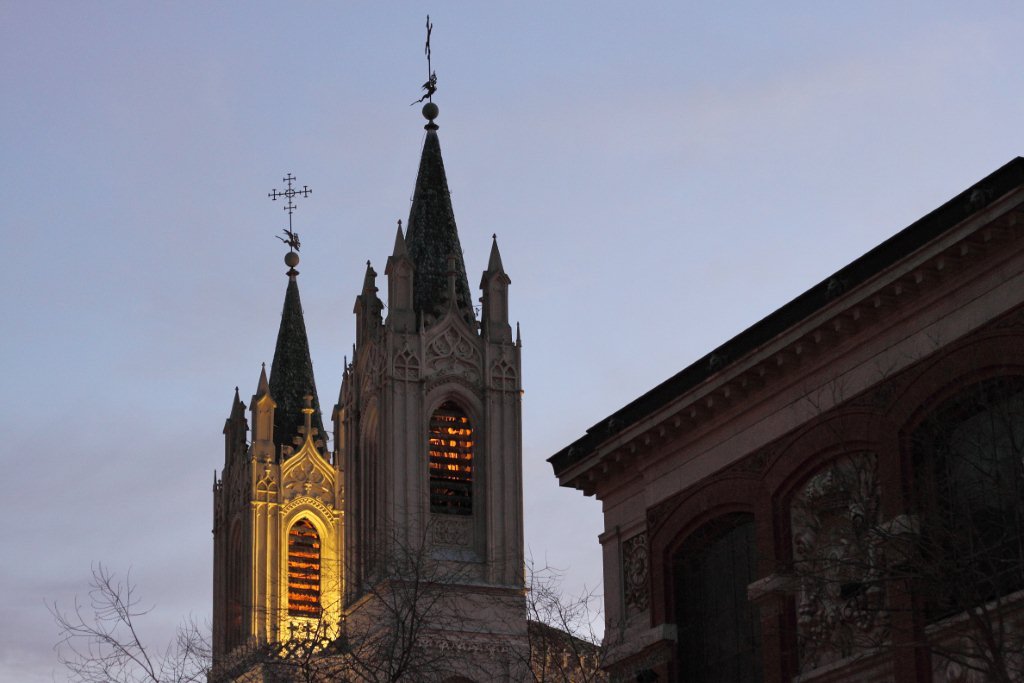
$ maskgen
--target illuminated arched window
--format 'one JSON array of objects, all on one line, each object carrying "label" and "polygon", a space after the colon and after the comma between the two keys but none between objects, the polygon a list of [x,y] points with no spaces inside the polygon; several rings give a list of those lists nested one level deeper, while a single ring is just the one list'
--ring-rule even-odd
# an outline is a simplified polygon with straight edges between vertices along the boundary
[{"label": "illuminated arched window", "polygon": [[466,414],[453,402],[449,401],[442,404],[431,417],[429,430],[430,505],[432,512],[465,515],[472,514],[473,457],[474,453],[473,428]]},{"label": "illuminated arched window", "polygon": [[288,603],[289,615],[294,616],[316,617],[320,616],[320,539],[314,527],[308,520],[303,519],[296,522],[290,529],[288,539]]}]

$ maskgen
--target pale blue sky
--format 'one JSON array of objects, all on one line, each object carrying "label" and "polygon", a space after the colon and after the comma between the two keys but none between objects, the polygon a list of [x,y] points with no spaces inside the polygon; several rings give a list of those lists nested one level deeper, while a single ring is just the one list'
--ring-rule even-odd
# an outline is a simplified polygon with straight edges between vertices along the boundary
[{"label": "pale blue sky", "polygon": [[353,338],[352,306],[367,258],[382,272],[398,218],[406,219],[424,130],[415,100],[426,73],[422,52],[424,14],[432,14],[441,140],[471,284],[478,282],[495,231],[511,281],[511,313],[523,326],[526,541],[533,555],[570,571],[570,589],[600,582],[600,503],[557,487],[545,459],[604,417],[1024,150],[1024,6],[1020,2],[702,3],[385,3],[17,2],[0,1],[0,223],[4,245],[0,419],[6,489],[0,505],[0,680],[64,680],[51,651],[56,632],[42,602],[83,592],[91,561],[132,572],[155,612],[145,626],[155,641],[165,638],[183,615],[210,613],[212,476],[223,457],[221,430],[236,383],[248,403],[262,362],[270,362],[286,281],[277,234],[287,218],[265,195],[290,171],[315,191],[294,216],[304,244],[300,283],[322,404],[332,406]]}]

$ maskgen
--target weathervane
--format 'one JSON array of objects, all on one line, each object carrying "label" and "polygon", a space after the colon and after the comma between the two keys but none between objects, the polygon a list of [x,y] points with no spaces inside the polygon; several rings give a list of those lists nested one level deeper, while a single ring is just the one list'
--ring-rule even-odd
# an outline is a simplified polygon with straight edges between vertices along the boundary
[{"label": "weathervane", "polygon": [[426,101],[432,103],[432,96],[437,89],[437,77],[436,72],[432,70],[431,59],[431,51],[430,40],[433,26],[427,14],[426,25],[427,34],[424,51],[428,62],[428,80],[420,87],[426,92],[421,98],[413,102],[410,106]]},{"label": "weathervane", "polygon": [[313,190],[304,185],[302,190],[293,189],[293,183],[296,179],[290,172],[282,180],[287,183],[287,189],[283,191],[273,190],[267,195],[274,201],[281,196],[287,198],[287,203],[283,208],[289,215],[289,227],[283,231],[286,237],[282,237],[278,236],[277,238],[289,246],[291,250],[297,252],[300,248],[300,243],[298,234],[293,231],[292,220],[292,216],[297,207],[293,201],[296,196],[308,197]]},{"label": "weathervane", "polygon": [[288,203],[282,208],[289,213],[289,227],[283,230],[284,237],[276,236],[280,240],[289,246],[290,251],[285,257],[285,262],[289,267],[289,276],[298,275],[293,266],[298,265],[299,259],[297,253],[300,249],[299,235],[293,229],[292,216],[297,207],[293,201],[296,196],[308,197],[313,191],[304,184],[302,190],[293,189],[293,182],[297,179],[290,172],[282,180],[287,183],[287,189],[283,191],[273,190],[268,195],[274,202],[280,197],[285,197]]}]

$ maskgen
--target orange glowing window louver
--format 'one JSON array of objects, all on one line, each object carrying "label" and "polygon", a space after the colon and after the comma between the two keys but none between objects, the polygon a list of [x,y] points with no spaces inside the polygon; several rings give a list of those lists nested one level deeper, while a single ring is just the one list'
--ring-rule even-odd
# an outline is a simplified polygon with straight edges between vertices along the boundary
[{"label": "orange glowing window louver", "polygon": [[465,515],[472,514],[472,493],[474,448],[473,429],[468,417],[457,405],[449,401],[441,405],[431,417],[429,431],[430,504],[432,512]]},{"label": "orange glowing window louver", "polygon": [[288,544],[288,608],[290,616],[320,617],[320,539],[315,529],[309,521],[304,519],[296,522],[289,531]]}]

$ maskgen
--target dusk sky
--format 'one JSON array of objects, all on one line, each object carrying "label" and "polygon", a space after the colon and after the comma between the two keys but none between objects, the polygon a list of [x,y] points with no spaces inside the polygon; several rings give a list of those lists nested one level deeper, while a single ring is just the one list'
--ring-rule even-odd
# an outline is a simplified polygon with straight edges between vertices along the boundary
[{"label": "dusk sky", "polygon": [[293,217],[303,245],[299,281],[321,404],[329,414],[354,337],[353,306],[368,258],[382,275],[398,219],[406,220],[424,132],[416,100],[426,75],[423,19],[431,13],[441,143],[471,286],[477,284],[495,232],[509,277],[511,314],[522,327],[526,545],[536,562],[566,569],[568,592],[601,585],[601,503],[557,485],[546,459],[614,411],[1024,151],[1024,2],[660,3],[49,2],[0,0],[0,222],[4,247],[0,416],[5,494],[0,499],[0,681],[65,680],[52,649],[58,633],[44,604],[86,594],[91,562],[130,572],[151,612],[142,635],[161,649],[188,613],[205,622],[211,610],[213,475],[223,464],[223,428],[236,384],[248,405],[263,362],[270,364],[287,280],[279,234],[288,217],[267,195],[289,171],[314,191]]}]

